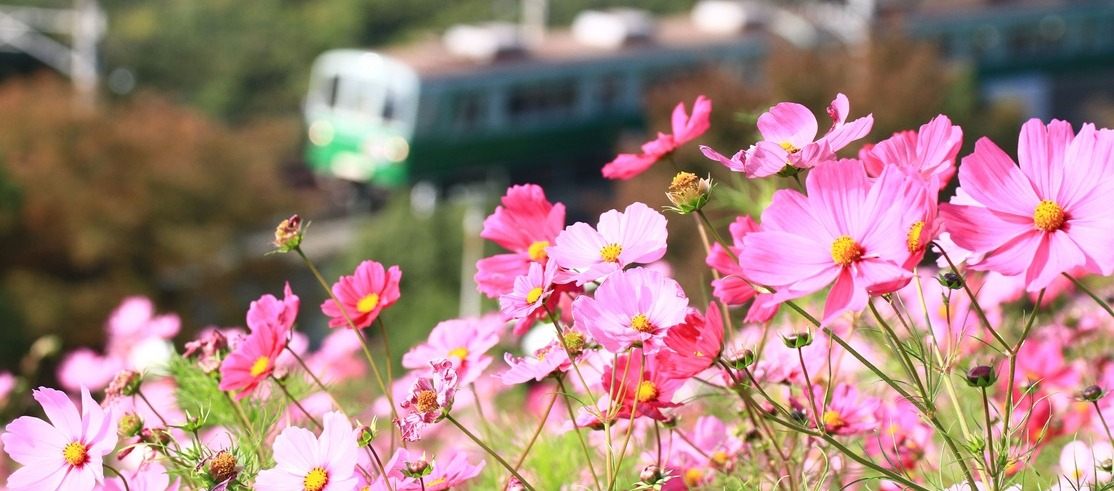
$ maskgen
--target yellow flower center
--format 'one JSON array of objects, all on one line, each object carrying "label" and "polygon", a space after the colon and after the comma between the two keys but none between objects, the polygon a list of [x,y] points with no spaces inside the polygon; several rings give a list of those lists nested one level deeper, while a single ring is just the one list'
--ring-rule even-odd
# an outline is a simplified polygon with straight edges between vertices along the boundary
[{"label": "yellow flower center", "polygon": [[583,351],[586,347],[586,340],[583,334],[577,331],[568,331],[563,334],[564,343],[571,355],[574,356]]},{"label": "yellow flower center", "polygon": [[842,266],[846,266],[860,259],[865,252],[862,246],[857,243],[849,235],[843,235],[835,239],[831,246],[831,256],[836,263]]},{"label": "yellow flower center", "polygon": [[529,291],[526,297],[526,303],[532,304],[538,301],[541,297],[544,291],[542,287],[535,287]]},{"label": "yellow flower center", "polygon": [[448,355],[462,361],[469,356],[469,351],[467,347],[460,346],[449,351]]},{"label": "yellow flower center", "polygon": [[87,447],[83,444],[77,441],[73,441],[64,446],[63,451],[62,451],[65,462],[71,466],[80,467],[87,463],[90,459],[88,454]]},{"label": "yellow flower center", "polygon": [[622,246],[616,243],[612,243],[604,246],[600,251],[601,260],[605,262],[618,263],[619,261],[619,257],[622,251]]},{"label": "yellow flower center", "polygon": [[924,221],[915,221],[908,230],[906,241],[907,249],[910,253],[915,252],[921,248],[921,236],[924,225]]},{"label": "yellow flower center", "polygon": [[703,482],[704,472],[699,468],[693,468],[686,470],[683,476],[683,481],[687,487],[697,487]]},{"label": "yellow flower center", "polygon": [[370,293],[359,300],[357,304],[357,310],[361,313],[366,313],[370,312],[376,308],[379,302],[379,295],[376,293]]},{"label": "yellow flower center", "polygon": [[1064,210],[1055,202],[1051,200],[1042,200],[1035,208],[1033,214],[1034,225],[1039,229],[1048,232],[1059,230],[1063,225],[1067,218]]},{"label": "yellow flower center", "polygon": [[822,419],[826,429],[833,431],[843,427],[847,424],[845,420],[842,417],[840,413],[834,410],[829,410],[823,413]]},{"label": "yellow flower center", "polygon": [[711,454],[711,462],[718,466],[725,466],[728,461],[728,456],[726,452],[720,450]]},{"label": "yellow flower center", "polygon": [[328,484],[328,474],[322,467],[315,467],[308,473],[306,475],[303,482],[304,487],[304,491],[320,491]]},{"label": "yellow flower center", "polygon": [[258,377],[265,373],[270,366],[270,359],[265,356],[261,356],[253,363],[250,369],[250,373],[252,377]]},{"label": "yellow flower center", "polygon": [[658,389],[654,383],[649,381],[643,381],[638,385],[636,396],[638,402],[644,403],[656,400],[659,395]]},{"label": "yellow flower center", "polygon": [[527,252],[530,259],[537,262],[544,262],[547,258],[546,248],[547,249],[551,243],[544,241],[535,241],[529,246]]},{"label": "yellow flower center", "polygon": [[435,411],[439,406],[437,402],[437,394],[435,391],[428,389],[419,391],[416,395],[416,409],[421,413],[427,413]]},{"label": "yellow flower center", "polygon": [[654,327],[648,318],[648,317],[643,314],[638,314],[631,318],[631,328],[635,330],[643,333],[652,331]]},{"label": "yellow flower center", "polygon": [[791,143],[787,141],[783,141],[778,144],[782,148],[787,152],[791,154],[794,154],[800,151],[800,149]]}]

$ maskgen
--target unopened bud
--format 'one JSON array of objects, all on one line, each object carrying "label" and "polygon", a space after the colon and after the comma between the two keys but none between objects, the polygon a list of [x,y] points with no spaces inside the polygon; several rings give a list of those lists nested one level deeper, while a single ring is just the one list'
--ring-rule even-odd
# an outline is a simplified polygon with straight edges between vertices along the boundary
[{"label": "unopened bud", "polygon": [[1083,389],[1080,394],[1080,398],[1088,402],[1095,402],[1101,399],[1105,396],[1105,392],[1102,387],[1094,384]]},{"label": "unopened bud", "polygon": [[675,206],[671,209],[680,214],[687,214],[702,209],[709,199],[711,186],[711,180],[706,178],[700,178],[694,174],[687,172],[679,172],[674,177],[666,193],[668,199]]},{"label": "unopened bud", "polygon": [[751,349],[746,349],[741,356],[731,360],[731,365],[738,370],[742,370],[754,364],[757,358],[756,354]]},{"label": "unopened bud", "polygon": [[275,229],[273,245],[277,248],[273,252],[280,253],[287,253],[294,250],[299,247],[303,238],[304,230],[302,225],[302,221],[299,215],[294,214],[280,223]]},{"label": "unopened bud", "polygon": [[234,455],[227,451],[221,450],[209,462],[208,473],[213,480],[219,483],[227,481],[233,478],[238,472],[238,464]]},{"label": "unopened bud", "polygon": [[358,436],[357,441],[361,447],[366,447],[370,446],[377,433],[374,428],[363,424],[359,424],[356,429],[356,432]]},{"label": "unopened bud", "polygon": [[162,446],[165,446],[169,444],[172,438],[168,431],[162,428],[145,428],[140,431],[139,437],[141,441],[150,444]]},{"label": "unopened bud", "polygon": [[813,340],[811,333],[806,331],[806,332],[793,333],[782,337],[784,344],[791,349],[798,349],[811,345]]},{"label": "unopened bud", "polygon": [[527,489],[522,483],[522,482],[515,477],[511,476],[509,480],[507,485],[505,488],[506,491],[524,491]]},{"label": "unopened bud", "polygon": [[110,399],[125,396],[133,396],[138,392],[141,382],[141,376],[138,372],[131,370],[126,370],[118,373],[114,379],[110,383],[106,389],[106,397]]},{"label": "unopened bud", "polygon": [[402,473],[408,477],[416,479],[424,477],[432,471],[430,464],[425,459],[418,459],[418,460],[407,462]]},{"label": "unopened bud", "polygon": [[997,375],[994,369],[987,365],[979,365],[969,369],[966,375],[966,381],[970,387],[985,388],[992,386],[997,380]]},{"label": "unopened bud", "polygon": [[118,434],[122,437],[131,437],[139,435],[139,434],[143,428],[143,421],[135,412],[127,412],[118,420]]},{"label": "unopened bud", "polygon": [[803,410],[799,409],[791,409],[790,414],[791,418],[796,422],[800,424],[806,424],[808,421],[808,416]]},{"label": "unopened bud", "polygon": [[962,276],[953,271],[948,271],[937,276],[937,280],[940,285],[951,290],[957,290],[963,288],[964,284],[964,280]]},{"label": "unopened bud", "polygon": [[655,465],[648,465],[642,469],[639,476],[642,483],[649,484],[655,483],[662,478],[662,474],[661,469]]}]

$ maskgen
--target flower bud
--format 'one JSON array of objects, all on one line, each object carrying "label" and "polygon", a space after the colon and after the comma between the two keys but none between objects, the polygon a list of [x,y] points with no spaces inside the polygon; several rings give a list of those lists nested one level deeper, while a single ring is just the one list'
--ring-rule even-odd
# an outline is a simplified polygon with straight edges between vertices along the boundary
[{"label": "flower bud", "polygon": [[165,446],[169,444],[172,438],[170,434],[163,428],[144,428],[140,431],[139,436],[140,440],[146,443],[156,445]]},{"label": "flower bud", "polygon": [[793,349],[798,349],[811,345],[813,340],[811,332],[806,331],[804,332],[793,333],[782,337],[783,341],[788,348]]},{"label": "flower bud", "polygon": [[428,475],[432,470],[430,465],[425,459],[418,459],[418,460],[407,462],[404,467],[403,474],[411,478],[417,479]]},{"label": "flower bud", "polygon": [[742,370],[752,365],[756,362],[757,358],[756,354],[751,349],[746,349],[742,354],[742,355],[730,361],[730,363],[736,370]]},{"label": "flower bud", "polygon": [[118,434],[122,437],[131,437],[139,435],[139,434],[143,428],[143,421],[135,412],[127,412],[118,420]]},{"label": "flower bud", "polygon": [[505,491],[525,491],[527,488],[517,478],[512,476],[509,479],[507,486],[505,487]]},{"label": "flower bud", "polygon": [[1085,401],[1090,402],[1095,402],[1101,399],[1105,396],[1105,392],[1102,387],[1094,384],[1083,389],[1080,393],[1080,398]]},{"label": "flower bud", "polygon": [[679,172],[674,177],[666,193],[668,199],[675,206],[671,209],[680,214],[687,214],[701,209],[708,202],[711,186],[711,180],[706,178],[700,178],[690,172]]},{"label": "flower bud", "polygon": [[966,375],[966,381],[970,387],[985,388],[992,386],[997,380],[997,375],[994,369],[987,365],[979,365],[969,369]]},{"label": "flower bud", "polygon": [[282,253],[287,253],[299,247],[303,237],[304,231],[300,215],[294,214],[280,223],[275,229],[273,245],[277,248],[273,252]]},{"label": "flower bud", "polygon": [[672,429],[677,427],[678,421],[677,417],[674,415],[665,415],[665,419],[664,419],[659,422],[663,428],[668,429]]},{"label": "flower bud", "polygon": [[800,424],[807,424],[809,419],[807,414],[803,410],[794,408],[790,411],[790,415],[792,419],[796,422]]},{"label": "flower bud", "polygon": [[939,284],[944,287],[951,290],[957,290],[963,288],[964,284],[964,278],[954,271],[949,271],[940,274],[936,278]]},{"label": "flower bud", "polygon": [[110,383],[106,389],[106,398],[111,399],[124,396],[133,396],[138,392],[142,377],[138,372],[131,370],[126,370],[118,373],[114,379]]},{"label": "flower bud", "polygon": [[234,455],[228,451],[222,450],[209,460],[208,472],[210,477],[217,483],[225,482],[235,477],[238,472],[237,460]]},{"label": "flower bud", "polygon": [[361,447],[369,447],[377,434],[376,428],[362,424],[359,424],[356,429],[357,439],[358,442]]},{"label": "flower bud", "polygon": [[639,476],[641,482],[647,484],[651,484],[655,483],[662,478],[661,469],[655,465],[648,465],[642,469]]}]

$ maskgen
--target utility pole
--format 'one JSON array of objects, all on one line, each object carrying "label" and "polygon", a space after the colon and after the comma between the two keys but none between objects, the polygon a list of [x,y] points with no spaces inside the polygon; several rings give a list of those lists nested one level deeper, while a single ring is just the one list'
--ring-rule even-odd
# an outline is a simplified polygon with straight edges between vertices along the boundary
[{"label": "utility pole", "polygon": [[[70,78],[74,86],[78,104],[87,109],[94,107],[98,82],[97,45],[106,30],[106,18],[96,0],[74,0],[73,9],[65,9],[16,6],[0,6],[0,48],[11,48],[29,55]],[[69,37],[69,46],[51,36]]]}]

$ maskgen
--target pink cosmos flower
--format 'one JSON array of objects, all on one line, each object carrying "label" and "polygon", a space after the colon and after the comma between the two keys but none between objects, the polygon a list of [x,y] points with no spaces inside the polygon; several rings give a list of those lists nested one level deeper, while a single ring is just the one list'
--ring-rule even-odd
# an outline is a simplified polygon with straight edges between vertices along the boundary
[{"label": "pink cosmos flower", "polygon": [[[442,453],[441,458],[430,460],[431,472],[421,480],[404,476],[403,471],[407,463],[415,461],[424,456],[400,447],[386,464],[387,476],[391,483],[391,489],[398,491],[445,491],[458,488],[481,473],[485,465],[484,461],[480,460],[478,464],[469,463],[465,454],[457,452],[447,453]],[[381,476],[370,488],[371,491],[384,491],[389,489]]]},{"label": "pink cosmos flower", "polygon": [[595,229],[582,221],[569,226],[557,236],[556,243],[547,251],[560,267],[570,271],[572,275],[567,279],[557,278],[562,283],[574,280],[580,285],[593,281],[633,264],[646,264],[654,262],[664,257],[667,245],[666,217],[642,203],[634,202],[622,212],[611,210],[602,214]]},{"label": "pink cosmos flower", "polygon": [[963,130],[957,125],[953,125],[946,115],[938,115],[927,123],[921,126],[918,132],[902,131],[870,147],[863,147],[858,156],[865,164],[868,174],[874,177],[880,176],[886,165],[896,165],[918,174],[927,181],[935,180],[940,190],[946,187],[955,172],[956,164],[955,160],[962,145]]},{"label": "pink cosmos flower", "polygon": [[831,399],[825,407],[823,403],[825,395],[825,388],[821,386],[814,386],[812,390],[817,404],[822,412],[820,419],[826,432],[837,435],[851,435],[868,433],[877,430],[878,421],[875,415],[881,402],[878,398],[860,396],[856,388],[850,384],[840,383],[831,391]]},{"label": "pink cosmos flower", "polygon": [[721,163],[733,171],[745,173],[747,177],[756,178],[774,175],[787,166],[799,168],[811,168],[824,161],[835,159],[835,153],[852,142],[865,136],[873,127],[873,116],[868,115],[848,123],[849,102],[845,94],[839,93],[826,110],[833,124],[824,136],[817,138],[818,124],[813,114],[803,105],[790,102],[779,103],[758,118],[757,125],[763,139],[747,150],[741,150],[729,159],[709,147],[702,146],[701,150],[707,158]]},{"label": "pink cosmos flower", "polygon": [[1054,120],[1047,126],[1034,118],[1023,125],[1019,139],[1019,166],[988,138],[979,139],[972,155],[965,157],[959,171],[960,188],[956,197],[941,209],[946,228],[958,246],[986,257],[981,261],[971,265],[972,269],[994,271],[1010,276],[1024,274],[1028,291],[1037,291],[1047,286],[1063,272],[1079,266],[1108,275],[1114,271],[1114,207],[1109,206],[1109,197],[1114,190],[1114,134],[1086,123],[1076,136],[1070,123]]},{"label": "pink cosmos flower", "polygon": [[715,303],[709,303],[706,315],[702,315],[698,310],[690,308],[683,323],[676,325],[669,329],[664,339],[664,344],[669,348],[659,352],[660,362],[663,368],[681,378],[687,378],[696,375],[710,367],[723,350],[724,325],[721,311]]},{"label": "pink cosmos flower", "polygon": [[632,347],[642,347],[648,354],[656,352],[662,346],[665,335],[668,329],[685,321],[688,300],[678,283],[656,271],[640,268],[635,268],[614,273],[596,290],[594,298],[581,295],[573,304],[573,315],[575,324],[583,328],[606,349],[615,353],[620,353]]},{"label": "pink cosmos flower", "polygon": [[402,357],[402,366],[412,369],[429,369],[432,361],[447,360],[453,364],[460,379],[460,384],[465,385],[474,382],[494,360],[486,353],[500,341],[498,333],[504,324],[497,316],[489,315],[481,318],[447,320],[437,324],[430,333],[425,343],[415,346]]},{"label": "pink cosmos flower", "polygon": [[729,472],[733,467],[738,456],[743,449],[743,442],[732,434],[723,422],[714,416],[701,416],[696,422],[688,436],[693,446],[686,442],[679,450],[688,454],[695,460],[703,462],[703,466],[710,476],[715,468]]},{"label": "pink cosmos flower", "polygon": [[555,372],[567,370],[571,365],[567,352],[559,340],[554,340],[535,351],[533,356],[523,357],[516,357],[509,353],[504,353],[504,360],[510,368],[498,375],[505,385],[516,385],[531,380],[540,381]]},{"label": "pink cosmos flower", "polygon": [[656,139],[644,144],[639,154],[621,154],[602,168],[604,178],[624,180],[630,179],[649,169],[652,165],[685,144],[704,134],[710,127],[711,100],[700,94],[694,102],[691,118],[687,113],[683,103],[678,103],[672,114],[672,134],[659,133]]},{"label": "pink cosmos flower", "polygon": [[241,399],[253,392],[261,382],[271,375],[279,364],[279,358],[285,348],[289,332],[280,330],[271,323],[264,323],[248,334],[222,362],[220,368],[221,377],[220,389],[226,391],[237,390],[236,399]]},{"label": "pink cosmos flower", "polygon": [[249,330],[254,331],[265,327],[281,332],[289,332],[292,328],[297,316],[300,304],[300,298],[293,294],[288,282],[284,285],[284,297],[282,301],[270,294],[265,294],[250,304],[246,319]]},{"label": "pink cosmos flower", "polygon": [[474,279],[480,292],[493,299],[512,291],[516,277],[526,274],[530,262],[545,263],[547,259],[546,250],[554,241],[565,225],[565,206],[560,203],[553,204],[548,201],[542,188],[532,184],[510,186],[502,200],[502,205],[496,208],[493,214],[485,219],[481,237],[494,242],[510,252],[487,257],[477,262],[477,272]]},{"label": "pink cosmos flower", "polygon": [[526,275],[515,278],[513,290],[499,297],[500,309],[505,319],[515,321],[516,325],[527,319],[532,326],[534,320],[547,315],[545,306],[552,312],[558,298],[549,299],[554,289],[553,281],[558,268],[555,261],[551,259],[544,264],[536,262],[530,264]]},{"label": "pink cosmos flower", "polygon": [[361,378],[367,371],[367,366],[363,358],[359,339],[342,331],[334,331],[324,338],[319,349],[306,358],[306,363],[315,374],[324,379],[334,382]]},{"label": "pink cosmos flower", "polygon": [[114,450],[117,442],[117,424],[112,414],[103,410],[91,397],[87,388],[81,387],[81,414],[71,400],[62,391],[41,387],[33,391],[33,396],[43,409],[50,423],[34,417],[23,416],[8,424],[2,437],[4,450],[11,458],[24,466],[8,476],[7,487],[13,491],[26,490],[63,490],[90,491],[103,482],[103,457]]},{"label": "pink cosmos flower", "polygon": [[915,470],[926,454],[933,454],[933,428],[922,421],[916,408],[907,400],[899,398],[887,403],[880,404],[875,415],[880,425],[878,434],[865,437],[866,453],[892,469],[907,471]]},{"label": "pink cosmos flower", "polygon": [[370,326],[383,310],[396,302],[400,298],[399,285],[402,273],[398,266],[392,266],[388,269],[376,261],[366,260],[358,265],[353,275],[341,277],[331,288],[344,310],[343,314],[332,299],[325,300],[321,306],[323,313],[329,317],[329,326],[334,328],[348,326],[346,314],[357,329]]},{"label": "pink cosmos flower", "polygon": [[759,227],[750,216],[740,216],[728,227],[734,244],[730,248],[731,254],[718,243],[713,244],[706,258],[706,264],[720,273],[721,278],[712,281],[713,295],[729,306],[741,305],[752,299],[756,300],[748,310],[745,318],[745,322],[764,322],[770,320],[777,311],[778,304],[771,301],[773,295],[765,294],[758,294],[745,278],[737,260],[741,252],[743,239],[748,234],[759,230]]},{"label": "pink cosmos flower", "polygon": [[1062,486],[1061,489],[1086,489],[1088,485],[1104,483],[1108,483],[1113,477],[1109,467],[1104,467],[1105,463],[1114,457],[1114,449],[1109,442],[1100,442],[1090,445],[1080,440],[1073,440],[1062,447],[1059,462],[1061,476],[1069,483],[1075,486]]},{"label": "pink cosmos flower", "polygon": [[601,378],[602,384],[608,395],[609,399],[615,401],[620,407],[617,417],[623,419],[645,416],[661,421],[667,419],[660,409],[676,407],[681,405],[672,401],[674,393],[686,382],[662,367],[657,357],[644,354],[641,350],[635,349],[618,357],[614,366],[609,366],[605,368]]},{"label": "pink cosmos flower", "polygon": [[401,429],[403,438],[408,441],[419,441],[425,426],[439,421],[451,410],[459,383],[459,379],[456,369],[451,361],[444,359],[429,362],[433,372],[432,377],[419,377],[412,385],[408,395],[401,403],[401,408],[410,410],[408,414],[395,422]]},{"label": "pink cosmos flower", "polygon": [[0,372],[0,408],[3,408],[7,406],[9,395],[15,387],[16,383],[16,378],[9,372],[3,371],[5,372]]},{"label": "pink cosmos flower", "polygon": [[898,169],[890,166],[877,181],[869,183],[861,164],[855,160],[818,166],[806,179],[807,197],[789,189],[778,190],[762,216],[763,229],[744,238],[740,261],[744,275],[757,283],[775,288],[774,300],[780,302],[805,296],[833,284],[824,307],[823,322],[829,323],[842,313],[864,309],[869,295],[889,293],[903,286],[912,275],[902,265],[910,255],[906,242],[908,214],[917,207],[908,201],[916,194],[904,192],[907,184],[913,182]]},{"label": "pink cosmos flower", "polygon": [[357,482],[356,471],[358,447],[353,429],[345,416],[338,412],[331,412],[323,416],[323,429],[319,438],[304,428],[291,426],[283,430],[275,440],[273,450],[276,467],[261,471],[256,479],[256,488],[279,491],[348,491],[356,488]]}]

